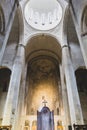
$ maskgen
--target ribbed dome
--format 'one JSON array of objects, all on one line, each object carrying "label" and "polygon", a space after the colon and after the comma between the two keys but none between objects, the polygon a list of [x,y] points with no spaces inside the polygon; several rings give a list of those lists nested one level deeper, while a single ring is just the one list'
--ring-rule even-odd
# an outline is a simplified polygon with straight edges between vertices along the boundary
[{"label": "ribbed dome", "polygon": [[62,17],[62,9],[59,3],[55,0],[43,0],[45,1],[37,0],[31,0],[26,4],[25,9],[25,18],[28,24],[35,28],[35,29],[44,30],[48,30],[53,28],[57,25],[58,25]]}]

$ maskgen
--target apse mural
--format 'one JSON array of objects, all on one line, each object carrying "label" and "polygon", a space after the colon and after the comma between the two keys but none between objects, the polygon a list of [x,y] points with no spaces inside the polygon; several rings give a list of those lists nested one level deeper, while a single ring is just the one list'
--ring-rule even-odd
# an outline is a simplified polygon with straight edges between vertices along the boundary
[{"label": "apse mural", "polygon": [[57,63],[52,61],[52,60],[48,58],[49,59],[45,58],[39,58],[34,60],[29,64],[28,69],[27,79],[26,88],[27,88],[26,91],[27,99],[26,97],[27,105],[27,113],[25,114],[30,115],[35,115],[37,114],[37,110],[40,111],[44,105],[48,105],[46,106],[50,108],[50,110],[54,110],[54,114],[58,114],[59,108],[59,83],[58,85],[59,77],[59,72],[58,65]]}]

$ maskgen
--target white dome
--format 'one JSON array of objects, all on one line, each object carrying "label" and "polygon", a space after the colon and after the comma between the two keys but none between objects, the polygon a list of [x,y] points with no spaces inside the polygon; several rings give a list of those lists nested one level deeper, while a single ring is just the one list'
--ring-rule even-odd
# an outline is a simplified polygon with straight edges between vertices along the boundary
[{"label": "white dome", "polygon": [[38,0],[31,0],[26,4],[25,9],[25,18],[28,24],[35,28],[35,29],[44,30],[48,30],[53,28],[57,25],[58,25],[62,17],[62,9],[60,4],[55,0],[42,0],[44,1]]}]

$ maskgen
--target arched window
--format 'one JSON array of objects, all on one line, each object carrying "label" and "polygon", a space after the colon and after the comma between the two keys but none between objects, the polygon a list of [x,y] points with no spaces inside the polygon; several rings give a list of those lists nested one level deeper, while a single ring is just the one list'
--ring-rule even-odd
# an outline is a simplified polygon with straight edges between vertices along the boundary
[{"label": "arched window", "polygon": [[81,26],[82,36],[87,35],[87,6],[86,6],[83,11],[81,22],[82,25]]},{"label": "arched window", "polygon": [[5,30],[5,23],[4,14],[2,8],[0,6],[0,34],[3,34]]}]

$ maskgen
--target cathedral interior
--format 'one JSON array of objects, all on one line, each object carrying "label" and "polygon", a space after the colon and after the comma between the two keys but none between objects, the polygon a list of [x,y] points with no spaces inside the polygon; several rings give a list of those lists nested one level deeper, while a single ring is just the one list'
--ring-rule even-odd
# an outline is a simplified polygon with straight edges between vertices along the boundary
[{"label": "cathedral interior", "polygon": [[[0,130],[44,130],[42,129],[37,129],[37,113],[40,113],[43,109],[45,107],[54,114],[54,125],[53,129],[44,129],[47,130],[87,130],[87,0],[31,0],[0,0]],[[46,120],[44,116],[43,121]]]}]

